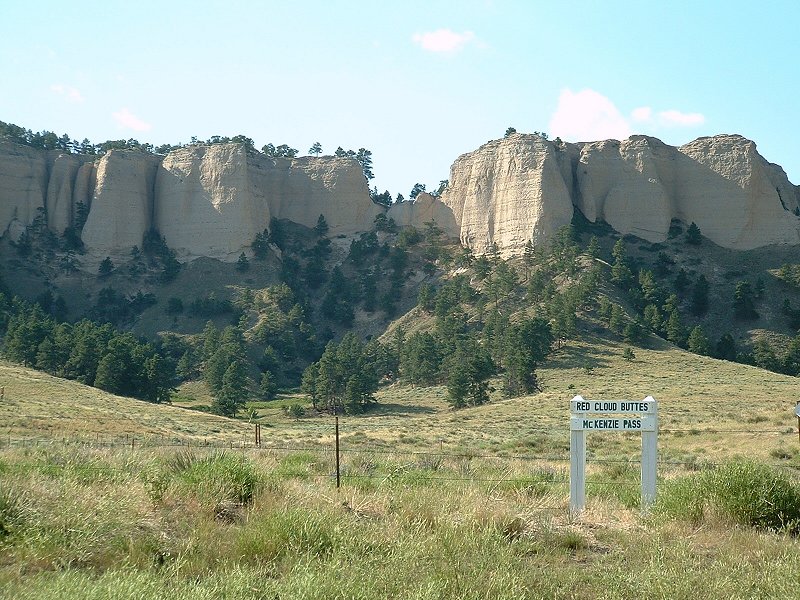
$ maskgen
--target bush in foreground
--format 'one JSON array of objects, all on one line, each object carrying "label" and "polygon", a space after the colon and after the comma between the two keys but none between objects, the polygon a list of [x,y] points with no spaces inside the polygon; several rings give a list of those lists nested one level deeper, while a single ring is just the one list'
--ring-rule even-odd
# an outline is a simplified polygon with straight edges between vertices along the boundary
[{"label": "bush in foreground", "polygon": [[784,531],[794,534],[800,533],[800,485],[787,474],[768,466],[748,461],[736,461],[721,466],[716,469],[666,483],[660,495],[655,513],[671,518],[685,519],[697,523],[705,522],[709,517],[716,516],[737,524],[776,531]]}]

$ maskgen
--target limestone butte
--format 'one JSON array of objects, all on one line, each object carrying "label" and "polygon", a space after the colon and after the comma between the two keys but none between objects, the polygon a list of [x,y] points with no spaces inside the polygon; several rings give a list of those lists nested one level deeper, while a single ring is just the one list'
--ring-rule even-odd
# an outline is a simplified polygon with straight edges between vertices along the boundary
[{"label": "limestone butte", "polygon": [[271,158],[249,152],[240,144],[191,145],[161,157],[135,151],[113,150],[98,158],[47,152],[8,142],[0,142],[0,232],[16,239],[39,214],[46,215],[48,227],[59,234],[75,223],[78,202],[90,208],[81,236],[89,254],[97,257],[127,255],[133,246],[141,246],[144,233],[155,227],[182,260],[204,256],[233,261],[248,248],[256,235],[269,227],[271,217],[288,219],[313,228],[322,213],[328,223],[330,235],[347,235],[370,229],[375,217],[384,210],[371,201],[361,166],[352,158],[334,157]]},{"label": "limestone butte", "polygon": [[[781,168],[764,160],[753,142],[735,134],[702,138],[677,148],[647,136],[575,144],[549,141],[538,135],[513,134],[458,157],[451,167],[449,185],[440,199],[423,193],[413,202],[394,204],[387,212],[399,225],[421,226],[433,220],[447,233],[480,254],[496,243],[505,255],[519,253],[528,241],[543,243],[560,227],[569,223],[576,207],[591,221],[605,221],[618,231],[656,242],[666,239],[672,219],[696,223],[704,235],[722,247],[745,250],[769,244],[800,244],[800,188],[792,185]],[[39,216],[46,217],[48,226],[58,234],[74,223],[79,203],[90,209],[81,235],[89,253],[95,257],[127,255],[149,228],[157,228],[182,260],[208,256],[231,261],[247,250],[255,235],[269,227],[270,218],[288,219],[313,228],[322,213],[328,223],[330,236],[347,235],[370,229],[375,217],[386,209],[371,202],[367,182],[358,163],[350,158],[327,157],[273,158],[247,151],[241,144],[192,145],[175,150],[163,157],[131,151],[112,150],[99,158],[47,152],[0,140],[0,233],[14,240]]]},{"label": "limestone butte", "polygon": [[574,205],[592,222],[604,221],[622,234],[632,234],[655,243],[666,240],[672,218],[697,224],[704,235],[722,247],[743,250],[774,244],[800,244],[800,197],[780,167],[767,162],[757,151],[754,142],[733,134],[702,138],[676,149],[650,136],[633,136],[621,142],[614,140],[575,144],[549,141],[535,135],[513,134],[501,140],[492,141],[457,159],[451,168],[450,184],[440,201],[453,210],[461,241],[480,254],[495,242],[505,254],[518,253],[528,240],[538,244],[570,221]]},{"label": "limestone butte", "polygon": [[504,139],[489,142],[473,152],[460,156],[452,165],[448,187],[442,197],[442,203],[451,209],[460,228],[459,239],[478,253],[483,253],[495,242],[504,254],[518,253],[530,239],[535,243],[542,243],[561,226],[569,224],[573,213],[572,201],[563,177],[553,144],[536,135],[515,134]]}]

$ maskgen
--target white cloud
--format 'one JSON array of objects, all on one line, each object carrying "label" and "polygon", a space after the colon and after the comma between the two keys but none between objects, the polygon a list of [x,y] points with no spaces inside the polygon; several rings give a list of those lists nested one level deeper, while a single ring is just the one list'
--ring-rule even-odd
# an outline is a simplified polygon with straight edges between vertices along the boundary
[{"label": "white cloud", "polygon": [[112,114],[114,119],[121,127],[137,131],[147,131],[152,128],[151,124],[144,121],[130,112],[128,108],[122,108],[121,110]]},{"label": "white cloud", "polygon": [[659,122],[665,126],[689,127],[693,126],[702,125],[706,120],[704,115],[699,113],[683,113],[675,109],[658,112]]},{"label": "white cloud", "polygon": [[578,92],[573,92],[569,89],[563,89],[559,98],[558,106],[550,121],[549,128],[551,136],[557,136],[570,141],[589,141],[609,139],[616,139],[621,140],[627,138],[631,133],[629,124],[612,102],[606,97],[592,89],[585,89]]},{"label": "white cloud", "polygon": [[69,102],[80,103],[84,101],[83,97],[78,89],[70,86],[66,86],[62,84],[54,84],[50,86],[50,90],[56,94],[63,97]]},{"label": "white cloud", "polygon": [[412,41],[420,46],[425,50],[436,53],[454,54],[462,50],[467,44],[476,40],[475,34],[469,30],[462,33],[458,33],[446,28],[430,32],[416,33],[412,36]]},{"label": "white cloud", "polygon": [[623,140],[635,132],[651,131],[663,128],[686,127],[695,127],[704,124],[707,118],[701,113],[686,113],[676,110],[668,110],[656,112],[649,106],[636,107],[628,117],[623,116],[610,99],[591,89],[585,89],[575,93],[568,89],[564,89],[561,93],[556,111],[552,115],[549,127],[550,134],[571,141],[591,141],[609,139]]},{"label": "white cloud", "polygon": [[634,122],[649,122],[652,118],[652,109],[649,107],[640,107],[633,110],[631,114],[631,117]]}]

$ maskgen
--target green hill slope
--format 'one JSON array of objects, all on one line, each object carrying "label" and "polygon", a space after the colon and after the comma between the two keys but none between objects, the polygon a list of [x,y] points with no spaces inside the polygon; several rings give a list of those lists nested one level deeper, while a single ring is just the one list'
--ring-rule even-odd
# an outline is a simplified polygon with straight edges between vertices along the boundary
[{"label": "green hill slope", "polygon": [[112,395],[101,390],[0,360],[0,386],[4,388],[4,397],[0,404],[0,435],[3,442],[22,438],[117,443],[135,437],[141,442],[175,440],[216,443],[239,443],[250,438],[252,427],[243,422],[195,411],[164,405],[157,405],[129,398]]}]

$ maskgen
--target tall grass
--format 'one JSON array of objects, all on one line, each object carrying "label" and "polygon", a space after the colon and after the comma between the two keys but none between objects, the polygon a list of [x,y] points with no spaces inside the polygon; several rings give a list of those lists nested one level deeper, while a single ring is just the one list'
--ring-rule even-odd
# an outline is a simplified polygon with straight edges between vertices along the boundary
[{"label": "tall grass", "polygon": [[791,533],[800,533],[800,485],[784,471],[750,461],[734,461],[713,469],[667,483],[661,493],[656,512],[667,517],[684,519],[694,523],[700,523],[715,518],[721,518],[735,524]]},{"label": "tall grass", "polygon": [[[8,531],[0,537],[0,597],[84,599],[307,598],[388,598],[475,599],[641,597],[643,590],[656,597],[797,597],[800,586],[793,574],[800,570],[800,546],[795,538],[747,528],[731,529],[726,520],[704,520],[706,537],[699,537],[692,528],[692,510],[679,510],[701,475],[709,478],[702,488],[702,513],[722,510],[718,497],[735,495],[731,487],[722,487],[722,473],[702,472],[663,485],[662,520],[640,520],[638,506],[630,510],[620,493],[594,497],[585,521],[570,521],[559,471],[544,468],[498,471],[498,465],[473,459],[467,467],[458,462],[368,460],[365,455],[349,464],[352,470],[369,474],[370,487],[345,484],[337,493],[329,480],[312,476],[328,469],[327,457],[307,452],[284,456],[196,451],[165,454],[84,452],[70,462],[57,452],[7,452],[1,457],[5,467],[0,473],[0,518]],[[779,484],[756,469],[731,470],[745,488],[755,482],[767,500]],[[620,462],[596,473],[605,481],[634,479],[638,471]],[[233,504],[235,519],[214,509],[225,502]]]}]

